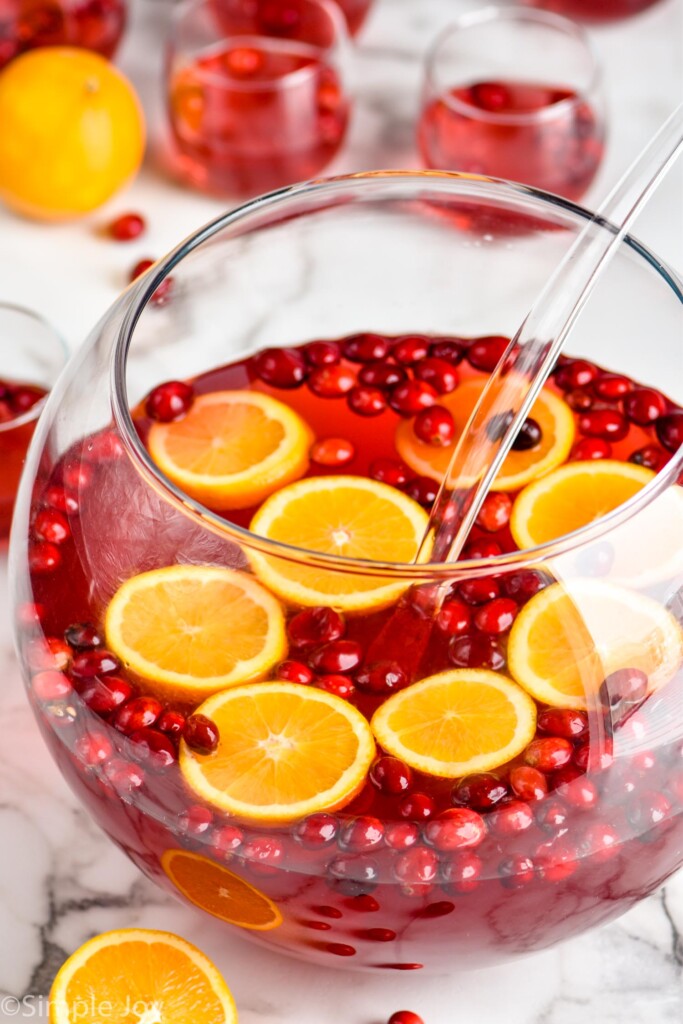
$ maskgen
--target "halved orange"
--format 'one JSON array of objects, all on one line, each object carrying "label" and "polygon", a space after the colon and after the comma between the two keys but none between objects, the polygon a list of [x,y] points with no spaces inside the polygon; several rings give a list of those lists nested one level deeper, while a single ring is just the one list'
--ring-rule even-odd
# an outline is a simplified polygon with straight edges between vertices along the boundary
[{"label": "halved orange", "polygon": [[515,499],[510,520],[510,530],[517,545],[524,550],[561,537],[585,526],[610,512],[631,498],[655,476],[652,470],[634,464],[612,460],[570,462],[528,485]]},{"label": "halved orange", "polygon": [[165,475],[190,496],[214,509],[225,510],[252,507],[282,486],[303,476],[309,465],[308,453],[313,437],[312,431],[302,418],[285,404],[272,397],[258,392],[235,390],[208,393],[197,397],[184,419],[168,423],[155,423],[149,432],[148,445],[151,456]]},{"label": "halved orange", "polygon": [[161,1022],[170,1024],[237,1024],[237,1012],[231,992],[214,965],[199,949],[176,935],[161,931],[138,929],[125,929],[104,933],[89,940],[64,963],[54,981],[49,999],[51,1024],[99,1024],[108,1019],[118,1022]]},{"label": "halved orange", "polygon": [[230,814],[251,821],[287,822],[314,812],[340,808],[352,799],[363,785],[376,751],[371,730],[365,716],[345,701],[327,692],[299,684],[272,681],[229,689],[210,698],[197,710],[215,722],[220,732],[219,748],[211,755],[200,755],[181,742],[180,767],[186,783],[201,799]]},{"label": "halved orange", "polygon": [[594,702],[603,679],[615,670],[628,667],[642,670],[648,676],[650,692],[671,680],[683,660],[683,632],[672,614],[662,605],[650,597],[599,581],[578,580],[554,584],[534,596],[519,613],[511,629],[508,646],[508,668],[515,680],[539,701],[557,707],[582,709]]},{"label": "halved orange", "polygon": [[[569,454],[574,440],[575,430],[573,413],[567,404],[549,389],[543,389],[529,415],[541,426],[542,438],[537,447],[524,451],[510,451],[491,489],[495,491],[515,491],[564,462]],[[395,438],[396,449],[403,460],[415,472],[441,482],[448,468],[454,445],[435,447],[421,441],[415,434],[412,420],[403,420],[397,427]],[[468,380],[451,393],[440,397],[439,404],[448,408],[454,418],[457,437],[462,433],[484,386],[484,381]]]},{"label": "halved orange", "polygon": [[196,702],[224,688],[264,677],[275,663],[282,659],[287,649],[283,611],[278,601],[247,573],[213,566],[177,565],[147,572],[128,579],[114,595],[107,609],[105,620],[107,643],[131,673],[148,681],[152,688],[182,700]]},{"label": "halved orange", "polygon": [[200,854],[178,849],[169,849],[162,856],[162,866],[169,879],[183,896],[192,903],[215,917],[248,930],[272,930],[282,923],[282,916],[276,904],[263,893],[231,871]]},{"label": "halved orange", "polygon": [[[310,551],[387,563],[409,563],[414,561],[428,522],[427,513],[414,501],[393,487],[362,477],[340,475],[305,479],[290,485],[268,498],[250,522],[250,531],[273,540]],[[303,561],[292,561],[253,552],[249,556],[253,569],[271,590],[289,602],[306,605],[331,605],[341,610],[354,611],[380,607],[391,603],[408,585],[392,579],[378,567],[378,575],[357,575],[347,572],[317,568]]]},{"label": "halved orange", "polygon": [[508,762],[522,751],[534,736],[536,724],[536,706],[524,690],[505,676],[488,670],[454,669],[431,676],[393,695],[380,706],[373,716],[371,726],[380,746],[419,772],[444,778],[458,778],[473,772],[488,771]]}]

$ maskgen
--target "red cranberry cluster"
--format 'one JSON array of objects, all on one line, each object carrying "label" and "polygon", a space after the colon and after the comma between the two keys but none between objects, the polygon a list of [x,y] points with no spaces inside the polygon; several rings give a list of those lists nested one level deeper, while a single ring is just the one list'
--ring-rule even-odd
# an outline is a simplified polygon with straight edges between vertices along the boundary
[{"label": "red cranberry cluster", "polygon": [[35,385],[13,382],[0,378],[0,427],[4,424],[23,416],[39,402],[47,393],[45,389]]}]

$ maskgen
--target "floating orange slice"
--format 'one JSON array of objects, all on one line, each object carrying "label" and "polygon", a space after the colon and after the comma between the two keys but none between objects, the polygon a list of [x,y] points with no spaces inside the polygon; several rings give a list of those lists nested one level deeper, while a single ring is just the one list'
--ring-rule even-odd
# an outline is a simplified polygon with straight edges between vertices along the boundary
[{"label": "floating orange slice", "polygon": [[683,634],[677,622],[667,609],[649,597],[602,582],[594,581],[578,581],[565,584],[554,584],[533,597],[517,616],[510,633],[508,648],[508,668],[517,682],[539,701],[554,706],[568,708],[585,708],[594,702],[603,679],[612,672],[626,667],[642,670],[648,677],[650,690],[657,689],[671,679],[683,661]]},{"label": "floating orange slice", "polygon": [[566,535],[587,525],[613,510],[631,498],[655,476],[653,471],[641,466],[614,460],[574,461],[558,468],[541,479],[529,484],[517,497],[514,503],[510,521],[510,529],[514,539],[520,548],[531,548]]},{"label": "floating orange slice", "polygon": [[213,964],[199,949],[177,936],[167,932],[138,929],[125,929],[102,934],[88,941],[66,961],[55,978],[50,995],[50,1024],[100,1024],[107,1019],[118,1022],[160,1022],[170,1024],[237,1024],[237,1012],[231,992]]},{"label": "floating orange slice", "polygon": [[279,682],[263,682],[224,691],[208,699],[198,710],[214,721],[220,732],[219,748],[211,755],[200,755],[181,743],[180,768],[187,784],[203,800],[242,819],[287,822],[314,812],[343,807],[360,790],[375,754],[375,746],[368,722],[359,711],[342,699],[326,692],[298,684]]},{"label": "floating orange slice", "polygon": [[454,669],[431,676],[391,696],[375,713],[371,723],[376,739],[382,748],[420,772],[444,778],[457,778],[473,772],[487,771],[506,763],[521,752],[534,736],[536,721],[536,706],[525,691],[507,677],[488,670]]},{"label": "floating orange slice", "polygon": [[252,507],[282,486],[303,476],[309,465],[308,453],[314,435],[305,421],[285,404],[267,395],[250,391],[237,390],[208,393],[197,397],[189,412],[183,419],[169,423],[155,423],[149,432],[148,445],[151,456],[165,475],[190,496],[214,509],[225,510]]},{"label": "floating orange slice", "polygon": [[133,674],[148,681],[153,688],[186,701],[196,701],[226,687],[262,678],[286,653],[284,617],[279,603],[255,580],[245,573],[218,567],[179,565],[143,573],[126,581],[113,597],[106,612],[105,629],[109,646]]},{"label": "floating orange slice", "polygon": [[[532,409],[531,416],[541,428],[542,438],[536,447],[526,451],[510,451],[499,474],[492,486],[492,490],[507,491],[517,490],[564,462],[571,450],[575,433],[574,417],[568,405],[551,391],[544,388]],[[414,432],[412,420],[403,420],[397,427],[395,438],[396,449],[403,460],[415,472],[441,482],[448,468],[454,446],[434,447],[419,440]],[[453,392],[439,398],[439,404],[448,408],[454,418],[456,439],[464,429],[484,386],[484,381],[471,380],[465,382]]]},{"label": "floating orange slice", "polygon": [[171,848],[162,855],[162,866],[170,880],[186,899],[215,917],[246,929],[261,931],[274,929],[282,923],[282,916],[277,906],[267,896],[232,872],[211,860],[199,854]]},{"label": "floating orange slice", "polygon": [[[257,534],[294,547],[346,557],[390,563],[413,563],[428,522],[427,513],[414,501],[392,487],[366,478],[353,476],[312,477],[292,484],[270,497],[251,520],[250,529]],[[307,605],[329,604],[341,610],[354,611],[386,606],[406,589],[407,584],[390,579],[387,575],[368,576],[317,568],[300,561],[290,561],[254,552],[249,555],[254,571],[272,591],[292,603]]]}]

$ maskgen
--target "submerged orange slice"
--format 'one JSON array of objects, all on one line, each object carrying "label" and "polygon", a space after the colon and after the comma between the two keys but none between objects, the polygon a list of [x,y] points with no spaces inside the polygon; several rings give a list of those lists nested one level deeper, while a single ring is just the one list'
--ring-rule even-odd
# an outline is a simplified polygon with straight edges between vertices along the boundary
[{"label": "submerged orange slice", "polygon": [[148,444],[151,456],[165,475],[190,496],[214,509],[225,510],[252,507],[282,486],[303,476],[309,466],[308,453],[313,437],[311,430],[302,418],[282,402],[259,392],[237,390],[208,393],[197,397],[189,412],[183,419],[169,423],[155,423],[150,430]]},{"label": "submerged orange slice", "polygon": [[[498,491],[512,491],[517,490],[564,462],[572,447],[575,431],[573,414],[568,405],[551,391],[544,388],[531,410],[531,417],[539,424],[542,434],[541,442],[534,448],[524,451],[510,451],[491,489]],[[454,446],[436,447],[423,442],[415,435],[412,421],[404,420],[397,427],[395,438],[396,449],[403,460],[415,472],[441,482],[448,468]],[[477,379],[465,382],[453,392],[439,397],[439,404],[448,408],[454,418],[456,439],[462,432],[485,384]]]},{"label": "submerged orange slice", "polygon": [[180,767],[186,783],[203,800],[242,819],[275,822],[287,822],[314,812],[343,807],[362,787],[376,751],[369,724],[360,712],[345,701],[324,691],[297,684],[281,682],[263,682],[224,691],[210,698],[197,710],[215,722],[221,734],[218,749],[212,754],[200,755],[181,743]]},{"label": "submerged orange slice", "polygon": [[539,701],[554,706],[566,708],[585,708],[595,702],[601,683],[606,676],[620,668],[636,668],[648,675],[650,691],[655,690],[670,680],[683,661],[683,632],[668,609],[649,597],[599,581],[577,581],[565,584],[554,584],[533,597],[520,612],[511,629],[508,647],[508,668],[517,682]]},{"label": "submerged orange slice", "polygon": [[230,990],[211,961],[195,946],[171,933],[139,929],[125,929],[102,934],[88,941],[66,961],[55,978],[50,995],[50,1024],[99,1024],[107,1018],[117,1022],[154,1021],[174,1024],[237,1024],[237,1011]]},{"label": "submerged orange slice", "polygon": [[[409,563],[414,561],[428,522],[427,514],[417,503],[392,487],[366,478],[353,476],[312,477],[292,484],[270,497],[251,520],[251,532],[293,547],[345,557],[389,563]],[[327,604],[342,610],[353,611],[379,607],[389,604],[408,586],[405,582],[397,582],[387,575],[360,575],[315,567],[305,560],[293,561],[254,552],[248,554],[254,571],[272,591],[290,602],[305,605]]]},{"label": "submerged orange slice", "polygon": [[162,855],[162,866],[168,877],[181,894],[192,903],[212,915],[229,923],[251,930],[271,930],[282,924],[282,916],[277,906],[263,893],[232,872],[202,855],[177,849],[169,849]]},{"label": "submerged orange slice", "polygon": [[505,676],[488,670],[454,669],[427,678],[393,695],[375,712],[371,723],[376,739],[382,748],[420,772],[444,778],[457,778],[473,772],[488,771],[506,763],[522,751],[534,736],[536,721],[536,706],[525,691]]},{"label": "submerged orange slice", "polygon": [[195,701],[227,687],[264,677],[275,663],[282,659],[286,650],[284,617],[279,603],[256,580],[244,573],[219,567],[179,565],[143,573],[126,581],[113,597],[106,612],[105,629],[109,646],[133,674],[148,681],[154,689],[164,691],[180,699]]},{"label": "submerged orange slice", "polygon": [[574,461],[558,468],[541,479],[530,484],[515,499],[510,521],[510,530],[517,545],[522,549],[531,548],[566,535],[585,526],[610,512],[631,498],[655,476],[654,471],[634,464],[613,460]]}]

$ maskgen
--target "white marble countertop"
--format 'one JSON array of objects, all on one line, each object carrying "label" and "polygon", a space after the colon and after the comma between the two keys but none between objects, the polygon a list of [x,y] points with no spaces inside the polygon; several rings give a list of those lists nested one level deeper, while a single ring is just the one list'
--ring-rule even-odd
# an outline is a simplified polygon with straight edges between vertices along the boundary
[{"label": "white marble countertop", "polygon": [[[215,961],[234,990],[242,1024],[383,1024],[395,1009],[411,1008],[433,1024],[681,1024],[683,1009],[683,873],[615,923],[533,958],[485,972],[432,977],[376,977],[310,967],[252,947],[200,915],[171,901],[140,874],[87,817],[61,779],[38,734],[23,693],[10,633],[5,557],[0,555],[0,980],[0,1024],[26,1019],[47,1020],[44,1001],[57,967],[87,936],[113,928],[137,926],[172,930],[199,944]],[[49,317],[74,349],[123,287],[129,267],[141,256],[159,255],[228,204],[185,191],[166,178],[152,152],[143,171],[130,190],[86,222],[52,228],[20,221],[0,209],[0,299],[26,304]],[[358,97],[349,144],[330,172],[419,164],[413,141],[422,58],[431,39],[455,12],[474,5],[466,0],[378,0],[354,55]],[[668,0],[636,19],[592,33],[604,69],[610,124],[608,155],[586,203],[593,206],[682,96],[682,0]],[[162,117],[161,36],[169,0],[132,0],[133,22],[120,62],[139,87],[152,122]],[[683,268],[683,234],[681,230],[681,167],[666,180],[638,225],[637,234],[662,257]],[[97,227],[125,209],[140,209],[150,221],[150,232],[141,242],[119,247],[98,237]]]}]

